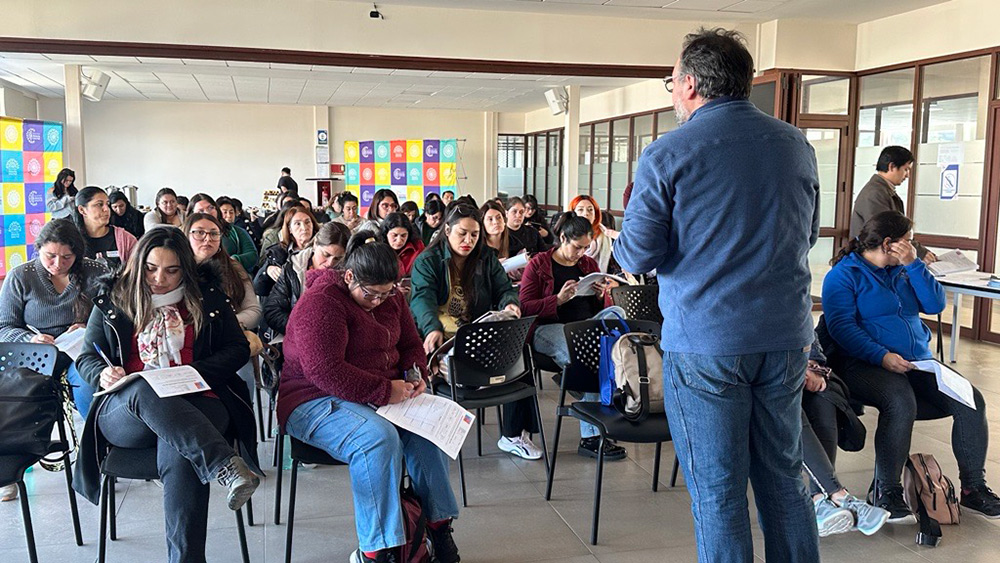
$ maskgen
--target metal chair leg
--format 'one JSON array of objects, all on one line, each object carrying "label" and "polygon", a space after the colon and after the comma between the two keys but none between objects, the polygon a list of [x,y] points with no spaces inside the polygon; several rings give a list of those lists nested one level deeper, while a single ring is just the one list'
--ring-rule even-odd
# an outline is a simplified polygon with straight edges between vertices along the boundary
[{"label": "metal chair leg", "polygon": [[106,557],[107,526],[109,503],[108,492],[110,485],[110,476],[104,475],[102,479],[102,488],[100,496],[100,519],[99,550],[98,563],[105,563]]},{"label": "metal chair leg", "polygon": [[467,495],[465,479],[464,470],[464,466],[463,457],[461,451],[459,451],[458,458],[459,465],[460,471],[460,476],[462,499],[463,507],[467,507]]},{"label": "metal chair leg", "polygon": [[77,545],[82,547],[83,541],[76,495],[72,485],[72,473],[70,457],[68,451],[63,457],[64,470],[66,478],[70,506],[75,538]]},{"label": "metal chair leg", "polygon": [[551,495],[554,478],[560,434],[563,416],[557,413],[553,450],[549,462],[550,464],[548,472],[548,476],[545,495],[545,500],[547,501],[551,499]]},{"label": "metal chair leg", "polygon": [[242,513],[242,508],[235,511],[242,559],[243,563],[250,563],[250,559],[249,554],[246,535]]},{"label": "metal chair leg", "polygon": [[259,435],[262,442],[266,442],[269,437],[265,434],[264,421],[264,406],[261,400],[260,388],[255,385],[255,400],[257,408],[257,418]]},{"label": "metal chair leg", "polygon": [[655,449],[654,465],[653,470],[653,479],[652,488],[653,492],[658,492],[658,483],[660,467],[661,456],[662,442],[657,442]]},{"label": "metal chair leg", "polygon": [[670,483],[671,488],[675,487],[679,469],[679,461],[675,453],[675,458],[672,471]]},{"label": "metal chair leg", "polygon": [[546,444],[542,419],[541,415],[538,395],[536,393],[533,397],[533,402],[535,414],[538,424],[539,433],[543,455],[543,460],[545,464],[547,479],[551,468],[550,467],[549,457]]},{"label": "metal chair leg", "polygon": [[597,544],[598,531],[600,514],[600,507],[602,486],[603,474],[605,437],[602,433],[600,440],[597,463],[597,470],[595,482],[595,493],[592,522],[591,542],[592,546]]},{"label": "metal chair leg", "polygon": [[[277,463],[274,465],[277,466],[274,509],[274,525],[280,525],[280,511],[282,488],[283,467]],[[284,442],[284,435],[279,426],[279,432],[275,442],[275,458],[283,458]]]},{"label": "metal chair leg", "polygon": [[498,404],[496,408],[497,414],[498,435],[502,435],[503,422],[503,418],[501,406]]},{"label": "metal chair leg", "polygon": [[29,502],[26,487],[22,478],[17,484],[20,500],[23,523],[25,531],[27,545],[30,563],[38,563],[37,553],[30,512]]},{"label": "metal chair leg", "polygon": [[477,448],[478,456],[482,458],[482,421],[484,414],[484,409],[480,408],[481,409],[477,409],[476,424],[477,436]]},{"label": "metal chair leg", "polygon": [[253,528],[254,524],[253,507],[252,498],[247,500],[245,507],[247,512],[247,525]]},{"label": "metal chair leg", "polygon": [[286,533],[285,558],[285,563],[290,563],[291,559],[294,519],[295,502],[296,498],[297,474],[299,463],[297,460],[293,460],[291,474],[288,519]]},{"label": "metal chair leg", "polygon": [[110,532],[109,536],[112,542],[117,540],[116,505],[116,495],[115,486],[116,482],[114,478],[112,478],[109,484],[108,492],[109,500],[108,504],[110,525]]}]

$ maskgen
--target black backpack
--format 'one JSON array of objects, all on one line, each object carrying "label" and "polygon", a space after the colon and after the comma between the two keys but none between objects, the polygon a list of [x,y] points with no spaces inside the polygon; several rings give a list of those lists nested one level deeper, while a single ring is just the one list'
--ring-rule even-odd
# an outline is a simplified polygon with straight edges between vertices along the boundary
[{"label": "black backpack", "polygon": [[31,455],[42,457],[49,453],[52,430],[61,415],[62,402],[60,389],[56,379],[23,367],[0,372],[0,455]]}]

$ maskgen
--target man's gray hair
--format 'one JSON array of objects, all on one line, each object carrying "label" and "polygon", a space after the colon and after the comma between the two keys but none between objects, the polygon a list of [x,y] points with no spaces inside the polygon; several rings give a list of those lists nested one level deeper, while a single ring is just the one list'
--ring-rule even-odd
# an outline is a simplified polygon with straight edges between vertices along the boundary
[{"label": "man's gray hair", "polygon": [[678,76],[689,75],[695,78],[695,89],[698,95],[706,99],[715,99],[721,97],[732,97],[740,99],[748,99],[751,91],[754,69],[753,59],[747,48],[744,36],[738,31],[719,28],[709,29],[701,28],[696,32],[685,36],[678,72]]}]

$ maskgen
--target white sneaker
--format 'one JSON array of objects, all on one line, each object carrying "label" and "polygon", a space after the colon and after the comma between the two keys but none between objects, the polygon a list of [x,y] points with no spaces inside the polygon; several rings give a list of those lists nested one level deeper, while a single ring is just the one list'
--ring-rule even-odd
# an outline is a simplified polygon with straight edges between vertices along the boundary
[{"label": "white sneaker", "polygon": [[1,487],[0,488],[0,501],[5,502],[14,500],[18,498],[18,488],[17,483]]},{"label": "white sneaker", "polygon": [[522,432],[521,436],[513,438],[501,437],[497,444],[499,449],[503,451],[528,460],[537,460],[542,458],[543,452],[531,441],[526,432]]}]

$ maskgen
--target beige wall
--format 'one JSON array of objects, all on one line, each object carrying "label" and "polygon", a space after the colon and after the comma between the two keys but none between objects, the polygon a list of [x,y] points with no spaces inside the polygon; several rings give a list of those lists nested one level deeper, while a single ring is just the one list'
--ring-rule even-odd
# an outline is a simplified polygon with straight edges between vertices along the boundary
[{"label": "beige wall", "polygon": [[952,0],[946,3],[862,24],[858,28],[857,51],[855,69],[860,70],[1000,45],[1000,3],[995,0]]},{"label": "beige wall", "polygon": [[852,71],[856,62],[857,36],[857,26],[848,23],[797,19],[788,19],[762,23],[757,29],[758,37],[755,61],[758,72],[772,68],[784,68]]},{"label": "beige wall", "polygon": [[86,151],[87,183],[100,186],[133,184],[139,186],[138,202],[151,206],[156,190],[168,186],[187,196],[202,191],[212,194],[238,197],[248,206],[259,206],[263,190],[274,188],[282,167],[288,166],[299,183],[301,195],[315,199],[315,194],[303,179],[314,175],[313,153],[312,108],[307,106],[162,102],[114,102],[106,100],[99,103],[85,102],[83,108],[83,127]]},{"label": "beige wall", "polygon": [[37,99],[32,95],[27,95],[18,90],[13,88],[0,86],[0,115],[8,117],[12,117],[24,119],[38,119]]},{"label": "beige wall", "polygon": [[[453,138],[466,139],[465,143],[459,142],[459,193],[472,195],[479,201],[483,201],[484,187],[489,183],[486,174],[495,175],[496,171],[493,167],[486,168],[487,150],[485,140],[486,116],[485,112],[461,111],[335,107],[330,109],[331,162],[344,162],[344,141]],[[496,150],[494,141],[491,152]]]},{"label": "beige wall", "polygon": [[[630,19],[556,14],[525,13],[408,6],[401,3],[381,6],[386,20],[369,19],[370,4],[324,0],[172,0],[168,2],[150,2],[131,0],[105,0],[99,4],[70,0],[3,0],[3,13],[17,16],[4,18],[1,35],[9,36],[236,46],[355,53],[559,62],[670,65],[678,54],[682,36],[699,25],[734,25],[728,21],[702,22]],[[628,40],[613,40],[614,35],[627,30]]]}]

